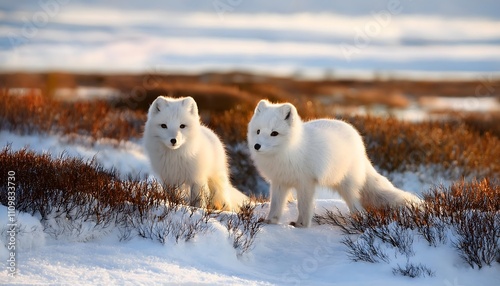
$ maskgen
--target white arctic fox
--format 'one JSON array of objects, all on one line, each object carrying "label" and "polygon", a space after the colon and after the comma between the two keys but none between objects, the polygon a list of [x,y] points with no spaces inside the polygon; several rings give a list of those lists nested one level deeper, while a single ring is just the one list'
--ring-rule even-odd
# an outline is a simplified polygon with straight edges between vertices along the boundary
[{"label": "white arctic fox", "polygon": [[[144,133],[144,146],[154,171],[164,184],[177,186],[190,191],[191,204],[204,207],[210,204],[219,209],[228,210],[236,210],[248,198],[232,186],[230,182],[226,154],[223,144],[214,132],[200,123],[197,104],[193,98],[189,97],[176,99],[160,96],[150,106]],[[211,202],[206,202],[205,198],[210,198]]]},{"label": "white arctic fox", "polygon": [[392,183],[376,171],[369,160],[361,137],[354,127],[344,121],[324,119],[316,120],[303,123],[294,106],[288,103],[280,104],[272,104],[265,100],[261,100],[258,105],[248,127],[248,142],[252,158],[259,172],[270,182],[271,204],[270,211],[266,221],[273,224],[279,222],[290,188],[296,188],[299,214],[296,222],[291,224],[300,227],[309,227],[312,218],[314,209],[314,192],[316,185],[336,189],[347,204],[351,212],[363,210],[363,206],[393,206],[407,203],[417,203],[421,200],[414,195],[393,187]]}]

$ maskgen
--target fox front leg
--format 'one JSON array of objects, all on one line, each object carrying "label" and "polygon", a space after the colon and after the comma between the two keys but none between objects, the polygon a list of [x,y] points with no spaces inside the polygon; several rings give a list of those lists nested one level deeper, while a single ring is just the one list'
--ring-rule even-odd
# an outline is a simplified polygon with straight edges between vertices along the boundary
[{"label": "fox front leg", "polygon": [[288,197],[289,189],[282,186],[271,183],[271,202],[270,211],[265,221],[263,222],[270,224],[277,224],[281,218],[284,207]]},{"label": "fox front leg", "polygon": [[309,227],[311,223],[312,218],[314,214],[314,194],[315,188],[314,184],[305,184],[296,188],[297,192],[298,210],[298,216],[297,221],[290,224],[296,227]]}]

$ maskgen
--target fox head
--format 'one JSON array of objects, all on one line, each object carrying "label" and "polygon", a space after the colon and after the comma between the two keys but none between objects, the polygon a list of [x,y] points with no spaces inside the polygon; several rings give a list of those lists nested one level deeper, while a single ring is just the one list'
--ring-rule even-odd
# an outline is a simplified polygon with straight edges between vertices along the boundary
[{"label": "fox head", "polygon": [[198,113],[198,108],[195,100],[191,97],[179,98],[177,99],[163,96],[159,96],[152,104],[149,109],[146,127],[150,135],[160,140],[169,148],[173,150],[178,149],[186,143],[189,137],[197,133],[200,126],[200,119]]},{"label": "fox head", "polygon": [[250,150],[255,154],[270,154],[278,152],[291,144],[294,144],[298,139],[301,128],[301,120],[295,107],[291,103],[273,104],[266,100],[261,100],[256,107],[254,114],[249,124],[247,137]]}]

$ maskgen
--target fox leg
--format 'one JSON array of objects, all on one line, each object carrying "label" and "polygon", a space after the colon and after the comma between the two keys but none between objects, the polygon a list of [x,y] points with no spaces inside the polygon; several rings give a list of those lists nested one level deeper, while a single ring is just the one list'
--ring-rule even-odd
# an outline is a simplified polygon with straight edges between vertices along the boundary
[{"label": "fox leg", "polygon": [[200,207],[206,207],[206,199],[208,188],[205,184],[201,184],[195,183],[191,185],[190,196],[190,204],[191,206]]},{"label": "fox leg", "polygon": [[356,213],[364,210],[364,209],[361,203],[361,192],[362,186],[358,184],[348,176],[338,187],[338,191],[340,195],[346,203],[351,213]]},{"label": "fox leg", "polygon": [[291,225],[298,227],[309,227],[314,213],[314,202],[315,184],[305,184],[296,188],[297,192],[298,214],[298,218],[296,222],[292,222]]},{"label": "fox leg", "polygon": [[277,185],[271,182],[271,202],[270,211],[265,222],[270,224],[274,224],[278,223],[280,219],[288,197],[289,189],[283,186]]}]

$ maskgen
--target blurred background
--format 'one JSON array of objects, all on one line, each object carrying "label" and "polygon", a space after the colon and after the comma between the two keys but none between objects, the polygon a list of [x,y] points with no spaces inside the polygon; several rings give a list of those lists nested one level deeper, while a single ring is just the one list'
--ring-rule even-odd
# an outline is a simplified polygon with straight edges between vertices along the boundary
[{"label": "blurred background", "polygon": [[[110,1],[42,0],[38,1],[1,1],[0,6],[0,83],[12,93],[41,93],[68,99],[126,96],[130,107],[140,106],[144,109],[158,94],[195,95],[210,109],[228,110],[241,102],[251,104],[257,99],[265,97],[275,100],[300,101],[326,108],[329,115],[344,112],[359,114],[391,114],[403,119],[417,121],[429,118],[429,113],[456,112],[499,113],[500,43],[500,2],[493,0],[468,1],[464,0],[421,1],[401,0],[308,1],[218,0],[196,1]],[[208,102],[222,99],[230,103],[220,106]]]},{"label": "blurred background", "polygon": [[60,70],[84,72],[143,72],[153,68],[165,70],[187,72],[240,70],[270,74],[321,77],[364,77],[383,76],[392,77],[459,78],[475,76],[484,73],[498,73],[500,69],[500,2],[493,0],[468,1],[464,0],[420,1],[403,0],[305,1],[224,0],[186,1],[109,1],[46,0],[42,1],[3,1],[0,5],[0,61],[2,70]]}]

